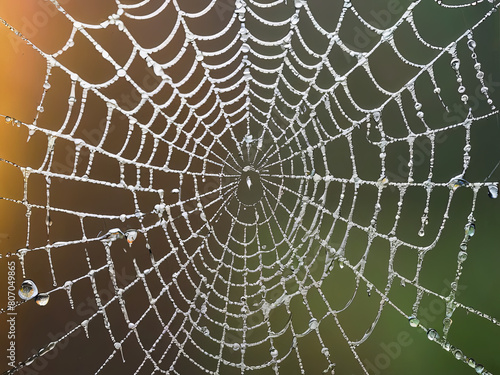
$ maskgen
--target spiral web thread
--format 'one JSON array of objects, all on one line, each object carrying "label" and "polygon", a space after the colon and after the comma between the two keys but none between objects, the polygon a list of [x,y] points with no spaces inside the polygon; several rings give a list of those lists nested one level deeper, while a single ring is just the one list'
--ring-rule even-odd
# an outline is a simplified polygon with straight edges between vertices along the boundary
[{"label": "spiral web thread", "polygon": [[[52,341],[7,373],[15,373],[46,354],[69,335],[82,329],[92,341],[92,329],[103,326],[110,340],[105,360],[89,370],[105,374],[114,359],[127,360],[124,350],[131,342],[140,347],[142,361],[126,369],[130,373],[258,373],[266,368],[277,374],[287,365],[304,375],[307,363],[299,342],[308,335],[315,336],[325,361],[324,372],[334,373],[340,359],[322,334],[326,324],[336,327],[362,374],[369,372],[358,352],[374,330],[384,310],[393,309],[416,328],[424,330],[433,342],[483,375],[489,372],[447,341],[453,315],[458,308],[498,326],[495,318],[458,301],[456,297],[473,227],[476,198],[481,189],[495,194],[496,183],[465,181],[471,150],[471,128],[497,114],[481,65],[475,31],[491,19],[498,5],[482,1],[459,5],[435,4],[444,8],[484,9],[484,16],[445,47],[429,44],[420,34],[412,15],[423,5],[413,1],[391,26],[382,30],[367,22],[350,1],[344,2],[334,23],[326,26],[316,20],[311,6],[305,0],[264,2],[250,0],[222,6],[232,14],[217,34],[205,35],[196,30],[222,8],[216,0],[194,13],[187,12],[180,0],[118,4],[116,13],[100,24],[81,23],[54,0],[50,0],[74,27],[64,47],[51,55],[44,52],[4,21],[2,22],[47,60],[47,73],[40,104],[32,124],[5,117],[7,121],[29,130],[28,138],[43,135],[47,145],[41,166],[25,166],[2,158],[2,162],[17,167],[24,177],[24,199],[2,198],[25,207],[27,227],[26,246],[7,255],[19,258],[25,278],[32,278],[25,264],[34,252],[47,253],[53,286],[46,294],[66,293],[73,308],[73,290],[79,283],[90,282],[97,311],[56,341]],[[472,191],[469,216],[463,219],[466,231],[457,260],[455,280],[446,296],[420,285],[420,273],[427,252],[438,250],[454,195],[465,188]],[[125,212],[96,213],[54,205],[54,185],[70,182],[125,193],[130,205]],[[104,83],[91,83],[58,60],[74,48],[76,39],[84,37],[117,73]],[[451,179],[434,175],[434,158],[439,136],[457,129],[464,131],[463,168]],[[399,235],[401,215],[410,189],[424,191],[426,199],[417,234],[428,240],[424,246],[407,242]],[[351,334],[342,321],[342,313],[365,288],[377,304],[377,313],[364,335]],[[44,126],[43,107],[55,74],[70,80],[66,118],[54,130]],[[370,64],[380,49],[411,69],[411,77],[399,89],[390,91],[380,85]],[[128,21],[146,22],[167,11],[175,21],[167,37],[155,47],[143,48],[128,27]],[[426,117],[436,104],[445,112],[455,97],[469,109],[471,90],[479,85],[483,105],[461,120],[446,124]],[[81,244],[89,269],[72,279],[61,280],[52,258]],[[348,17],[354,18],[375,35],[376,43],[362,53],[342,41],[341,30]],[[385,283],[376,286],[364,273],[376,241],[382,241],[391,249]],[[93,145],[78,134],[91,103],[105,103],[105,125],[101,139]],[[125,36],[131,53],[122,65],[93,37],[93,30],[108,29]],[[418,322],[421,300],[430,295],[446,302],[446,316],[442,327],[425,327]],[[424,63],[408,61],[398,47],[398,32],[407,27],[432,56]],[[331,280],[335,273],[348,272],[355,278],[355,288],[346,303],[336,308],[325,290],[334,287]],[[77,219],[82,226],[71,241],[54,241],[50,234],[53,216],[59,214]],[[375,108],[366,108],[351,91],[361,71],[383,98]],[[418,254],[415,276],[406,277],[394,270],[394,258],[402,246]],[[443,190],[448,198],[439,227],[426,233],[432,193]],[[359,170],[359,141],[377,150],[376,177],[365,178]],[[409,156],[408,175],[400,178],[388,170],[393,145],[403,146]],[[388,297],[395,283],[414,287],[414,302],[411,309],[401,309]],[[138,94],[138,101],[130,109],[105,89],[125,80]],[[415,142],[424,140],[430,144],[427,177],[414,175]],[[36,247],[30,236],[34,212],[46,214],[47,243]],[[398,205],[391,228],[381,229],[378,222],[385,194],[393,196]],[[146,91],[130,71],[138,60],[146,64],[159,84]],[[28,189],[34,176],[45,178],[46,204],[35,204],[28,200]],[[68,170],[59,167],[57,145],[64,141],[74,148],[74,165]],[[129,284],[116,279],[117,257],[132,262],[136,276]],[[374,202],[362,205],[370,220],[355,220],[363,188],[376,193]],[[336,171],[330,148],[344,144],[346,173]],[[99,295],[98,275],[110,275],[113,296],[106,300]],[[356,258],[346,250],[354,235],[366,238],[362,255]],[[152,341],[144,340],[146,321],[153,316],[159,326]],[[295,323],[293,305],[304,304],[307,326]],[[392,135],[391,120],[384,121],[389,111],[397,112],[401,136]],[[147,297],[135,315],[129,311],[139,288]],[[456,80],[441,83],[435,68],[438,64]],[[88,224],[96,220],[110,222],[106,231],[93,231]],[[95,172],[105,158],[112,165],[106,178]],[[118,308],[127,329],[115,328],[113,308]],[[99,267],[90,253],[96,249],[105,254],[105,262]],[[317,312],[309,302],[313,293],[324,307]],[[154,60],[162,50],[170,50],[170,61]],[[337,59],[348,60],[348,68],[333,68]],[[427,92],[415,88],[420,81],[427,82]],[[451,87],[448,98],[440,92],[442,85]],[[15,309],[22,312],[29,304],[21,301]],[[126,239],[132,249],[121,251]],[[263,40],[264,29],[273,40]],[[160,288],[149,286],[153,277]],[[314,27],[314,37],[306,35]],[[149,263],[134,259],[146,257]],[[128,150],[135,141],[135,152]]]}]

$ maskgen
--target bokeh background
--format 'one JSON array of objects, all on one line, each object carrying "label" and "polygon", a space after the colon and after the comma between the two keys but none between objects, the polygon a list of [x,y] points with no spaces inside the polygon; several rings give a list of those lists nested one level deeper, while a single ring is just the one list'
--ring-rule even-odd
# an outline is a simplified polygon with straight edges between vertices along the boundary
[{"label": "bokeh background", "polygon": [[[27,127],[2,122],[5,115],[30,125],[36,117],[39,127],[56,130],[64,123],[71,83],[67,75],[56,69],[40,115],[37,111],[43,93],[46,59],[4,25],[0,29],[0,158],[20,166],[40,167],[46,154],[48,139],[38,131],[29,138]],[[475,372],[427,339],[423,331],[410,328],[406,318],[387,305],[369,339],[356,350],[370,374],[418,374],[422,373],[467,374]],[[482,187],[477,200],[475,214],[477,233],[471,241],[457,300],[491,316],[500,317],[500,304],[498,300],[500,247],[498,200],[490,200]],[[89,282],[83,280],[72,287],[75,309],[71,309],[65,290],[52,293],[50,303],[43,308],[27,302],[17,309],[17,356],[20,361],[78,325],[95,312],[95,299]],[[41,176],[31,175],[25,192],[21,170],[3,160],[0,164],[0,196],[11,200],[0,200],[0,275],[6,275],[7,254],[26,246],[27,224],[25,205],[19,203],[26,193],[30,202],[46,205],[46,184]],[[88,339],[82,328],[58,344],[57,348],[19,373],[30,374],[94,374],[114,350],[102,317],[90,322]],[[34,0],[19,1],[0,2],[0,17],[25,35],[29,41],[46,53],[57,52],[67,43],[73,25],[48,1]],[[460,188],[455,195],[446,228],[436,247],[425,256],[419,284],[442,295],[447,295],[456,267],[456,257],[471,207],[472,190]],[[479,20],[492,5],[488,1],[473,7],[447,10],[430,0],[418,5],[413,18],[421,36],[431,44],[446,46]],[[500,369],[500,326],[457,308],[448,340],[496,374]],[[132,197],[123,192],[72,181],[53,181],[50,190],[51,206],[104,214],[134,213]],[[417,80],[416,89],[433,129],[461,121],[468,114],[455,90],[456,79],[447,59],[437,61],[434,71],[450,110],[448,114],[436,104],[429,81]],[[425,190],[421,188],[408,191],[397,237],[419,246],[431,243],[441,223],[448,194],[447,188],[437,188],[433,191],[427,234],[422,238],[417,235],[421,213],[425,205]],[[471,131],[471,163],[466,175],[468,181],[484,182],[500,159],[500,124],[497,115],[475,122]],[[496,12],[474,32],[478,53],[494,103],[500,103],[500,21]],[[51,254],[58,286],[89,272],[84,249],[89,253],[94,269],[106,263],[103,247],[99,242],[54,249]],[[52,213],[49,235],[44,210],[34,210],[31,217],[30,247],[82,238],[80,222],[69,215]],[[82,38],[76,37],[74,45],[58,59],[91,83],[104,82],[116,73]],[[447,131],[436,144],[435,181],[446,182],[461,172],[465,134],[463,127]],[[321,322],[319,331],[330,352],[336,375],[363,373],[331,316]],[[375,319],[380,297],[366,294],[362,284],[353,304],[339,316],[348,335],[360,338]],[[386,27],[394,24],[411,2],[389,1],[351,2],[369,23]],[[176,16],[170,6],[161,16],[147,22],[124,22],[143,46],[153,47],[163,41]],[[78,21],[99,24],[117,10],[114,1],[87,1],[65,0],[59,4]],[[371,61],[388,90],[399,87],[409,79],[413,71],[382,49]],[[143,270],[151,260],[141,237],[126,253],[117,251],[113,258],[123,286],[135,279],[134,258]],[[102,102],[89,100],[78,135],[88,143],[97,144],[103,135],[107,108]],[[389,245],[380,240],[372,246],[365,275],[377,288],[383,289],[387,280]],[[306,374],[320,374],[328,366],[316,336],[311,334],[297,340]],[[347,269],[338,269],[322,288],[337,308],[354,294],[353,274]],[[44,291],[53,289],[47,251],[40,250],[29,253],[25,260],[27,275]],[[123,347],[125,362],[116,354],[102,373],[131,373],[145,356],[137,341],[127,340]],[[368,51],[379,39],[353,18],[340,36],[345,43],[360,51]],[[361,129],[353,134],[360,176],[373,181],[378,178],[379,168],[372,168],[373,153],[364,140],[367,134]],[[93,35],[117,61],[125,62],[131,52],[129,42],[118,32],[95,30]],[[411,29],[403,27],[396,37],[402,52],[410,61],[426,62],[433,54],[416,40]],[[207,35],[223,28],[234,9],[234,2],[222,0],[217,10],[192,27]],[[388,152],[387,169],[394,182],[407,179],[408,147],[396,147]],[[381,96],[371,91],[365,77],[352,74],[348,84],[367,109],[380,105]],[[416,294],[415,287],[394,282],[388,298],[405,313],[410,313]],[[444,301],[425,295],[421,304],[428,326],[441,330],[444,313]],[[333,31],[340,5],[317,0],[308,2],[320,24]],[[66,141],[56,140],[53,166],[63,173],[72,173],[75,149]],[[85,219],[85,229],[89,237],[113,227],[137,227],[137,220]],[[464,58],[464,80],[474,93],[473,115],[488,113],[489,107],[474,85],[472,63]],[[126,119],[115,116],[106,142],[110,150],[119,150],[129,126]],[[417,255],[409,249],[399,249],[394,268],[409,279],[414,275]],[[423,181],[429,166],[429,144],[422,142],[414,148],[415,179]],[[365,225],[373,213],[373,194],[360,191],[354,221]],[[130,87],[116,85],[104,90],[126,109],[140,99]],[[127,307],[136,318],[150,305],[143,289],[138,288],[127,295]],[[91,177],[106,181],[117,180],[118,166],[96,158]],[[305,330],[310,318],[299,297],[293,299],[290,307],[293,312],[292,323],[298,332]],[[149,315],[138,329],[145,346],[151,345],[163,328]],[[395,191],[383,200],[380,226],[390,227],[394,220]],[[150,90],[158,84],[149,67],[138,64],[129,71]],[[366,238],[353,233],[348,243],[346,258],[355,260],[366,247]],[[330,154],[338,174],[348,173],[346,148],[338,147]],[[113,330],[120,338],[128,329],[119,308],[108,311]],[[246,354],[250,364],[269,361],[269,345],[262,345]],[[401,135],[402,127],[388,107],[383,114],[385,130]],[[99,273],[98,286],[104,301],[113,295],[109,276]],[[319,319],[326,312],[318,294],[308,294],[310,308]],[[177,176],[165,174],[156,180],[167,192],[179,184]],[[272,326],[282,327],[289,318],[283,306],[272,313]],[[160,235],[150,238],[158,256],[167,252],[170,245]],[[195,331],[193,339],[208,351],[217,352],[219,346]],[[214,363],[198,350],[189,347],[185,351],[207,368]],[[156,196],[142,195],[140,211],[147,212],[156,202]],[[282,363],[280,373],[300,374],[295,360]],[[202,373],[185,360],[177,364],[177,373]],[[165,50],[165,59],[177,52],[184,36],[180,35]],[[274,344],[281,353],[289,349],[292,337],[285,335]],[[165,317],[173,316],[173,305],[168,299],[157,304]],[[166,280],[178,269],[178,263],[170,262],[161,270]],[[349,58],[339,53],[331,60],[340,67],[350,65]],[[162,289],[159,281],[151,276],[147,283],[155,295]],[[185,75],[185,66],[181,63],[168,72],[173,77]],[[178,1],[186,12],[201,6],[194,1]],[[135,184],[135,169],[125,171],[127,183]],[[174,319],[170,332],[180,332],[181,319]],[[462,42],[457,47],[460,56],[468,56],[467,46]],[[88,154],[78,166],[78,175],[83,175]],[[185,279],[180,288],[188,294],[194,293]],[[169,335],[159,345],[158,353],[171,343]],[[337,248],[342,237],[341,232],[330,241]],[[190,239],[185,247],[196,249],[200,244]],[[237,362],[238,353],[228,352],[223,355]],[[145,122],[151,112],[143,111],[137,117]],[[3,287],[0,306],[5,307],[7,298]],[[8,369],[5,357],[0,358],[1,371]],[[139,373],[153,373],[154,369],[148,364]],[[161,367],[168,371],[171,351]],[[253,373],[266,374],[275,372],[269,367]],[[23,278],[18,261],[17,278],[19,286]],[[234,369],[224,368],[220,374],[240,373]],[[487,181],[499,181],[499,169]],[[1,318],[0,332],[6,332],[6,320]],[[229,225],[230,218],[224,217],[219,226]],[[323,258],[310,265],[320,269]],[[6,343],[5,337],[0,338],[2,353]],[[228,149],[237,152],[229,138]],[[135,137],[132,142],[137,147],[141,138]],[[154,9],[159,1],[151,1],[149,6]],[[303,26],[313,36],[315,31]],[[245,126],[236,133],[247,132]],[[77,100],[82,91],[77,87]],[[291,13],[291,6],[282,10]]]}]

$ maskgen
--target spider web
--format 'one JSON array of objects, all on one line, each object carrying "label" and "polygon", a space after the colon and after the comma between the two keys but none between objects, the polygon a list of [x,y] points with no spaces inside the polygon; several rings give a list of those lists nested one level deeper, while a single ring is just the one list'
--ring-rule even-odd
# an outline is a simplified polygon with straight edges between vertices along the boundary
[{"label": "spider web", "polygon": [[[75,362],[85,363],[84,373],[178,374],[313,373],[381,373],[387,361],[369,359],[384,332],[410,331],[413,337],[426,336],[418,355],[443,358],[444,364],[429,368],[488,374],[500,365],[492,348],[498,345],[498,304],[485,302],[492,294],[460,297],[465,284],[473,283],[478,269],[495,258],[474,255],[475,228],[487,228],[489,197],[497,197],[497,183],[489,181],[497,168],[498,152],[485,146],[498,130],[494,75],[496,58],[490,44],[499,5],[484,1],[449,4],[440,2],[337,3],[294,1],[128,1],[96,6],[94,18],[73,3],[49,1],[63,32],[64,43],[52,52],[3,20],[11,35],[31,47],[47,64],[34,119],[27,122],[8,112],[5,125],[20,133],[34,155],[32,164],[2,157],[2,168],[15,176],[17,193],[2,192],[2,203],[24,222],[23,244],[6,241],[2,258],[5,263],[15,259],[20,268],[18,278],[31,279],[50,299],[45,308],[19,299],[14,310],[4,304],[3,315],[15,310],[27,331],[15,365],[4,373],[57,373],[60,365],[75,371]],[[434,303],[443,308],[432,317],[424,311]],[[428,17],[441,24],[428,33],[425,22]],[[496,277],[486,271],[477,291]],[[452,280],[443,290],[442,280]]]}]

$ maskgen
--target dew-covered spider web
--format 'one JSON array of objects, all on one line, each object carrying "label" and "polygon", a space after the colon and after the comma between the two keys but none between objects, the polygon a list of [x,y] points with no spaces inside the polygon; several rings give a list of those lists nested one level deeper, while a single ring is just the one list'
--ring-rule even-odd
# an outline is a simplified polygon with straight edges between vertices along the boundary
[{"label": "dew-covered spider web", "polygon": [[422,1],[226,0],[60,1],[52,0],[2,6],[4,56],[10,56],[11,70],[3,70],[3,103],[0,112],[3,118],[0,170],[2,278],[12,263],[16,265],[15,304],[6,296],[1,302],[4,332],[10,329],[6,320],[15,315],[15,359],[0,369],[6,374],[341,374],[498,373],[500,366],[498,278],[498,174],[500,127],[498,122],[499,52],[500,29],[496,1]]}]

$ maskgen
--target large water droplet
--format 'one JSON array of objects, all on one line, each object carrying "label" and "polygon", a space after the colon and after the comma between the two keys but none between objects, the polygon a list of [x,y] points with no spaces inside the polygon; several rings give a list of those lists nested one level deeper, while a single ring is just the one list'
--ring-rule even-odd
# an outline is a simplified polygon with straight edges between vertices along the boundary
[{"label": "large water droplet", "polygon": [[40,306],[44,306],[48,304],[50,297],[49,295],[45,293],[40,293],[42,294],[38,294],[35,298],[35,302]]},{"label": "large water droplet", "polygon": [[112,241],[115,241],[113,240],[124,238],[125,235],[124,234],[119,228],[112,228],[114,229],[110,229],[106,235],[105,234],[104,239]]},{"label": "large water droplet", "polygon": [[473,237],[475,233],[475,224],[471,222],[469,222],[465,227],[465,235],[470,238],[471,237]]},{"label": "large water droplet", "polygon": [[498,187],[495,185],[489,185],[488,188],[488,195],[491,199],[495,199],[498,198]]},{"label": "large water droplet", "polygon": [[458,360],[462,360],[464,356],[463,355],[462,351],[459,349],[455,348],[453,352],[454,357]]},{"label": "large water droplet", "polygon": [[275,359],[276,358],[278,357],[278,353],[279,354],[277,349],[273,347],[271,347],[270,351],[271,357]]},{"label": "large water droplet", "polygon": [[24,300],[29,300],[37,296],[38,294],[38,290],[36,284],[31,280],[24,280],[20,288],[18,293],[20,297]]},{"label": "large water droplet", "polygon": [[312,318],[309,322],[309,329],[314,330],[318,328],[319,324],[320,323],[316,320],[318,319]]},{"label": "large water droplet", "polygon": [[234,343],[232,346],[232,347],[234,351],[238,351],[240,348],[240,344],[238,343]]},{"label": "large water droplet", "polygon": [[435,341],[439,339],[439,335],[437,331],[434,329],[428,329],[427,334],[428,339],[432,341]]},{"label": "large water droplet", "polygon": [[125,235],[129,246],[133,245],[131,244],[136,240],[138,233],[137,235],[137,231],[133,230],[129,230],[131,231],[127,231]]},{"label": "large water droplet", "polygon": [[461,177],[463,176],[456,176],[449,181],[448,185],[449,189],[454,191],[460,187],[466,186],[470,185],[469,184],[466,180]]},{"label": "large water droplet", "polygon": [[412,315],[409,319],[409,323],[411,327],[415,328],[419,326],[420,322],[419,319],[413,316]]}]

